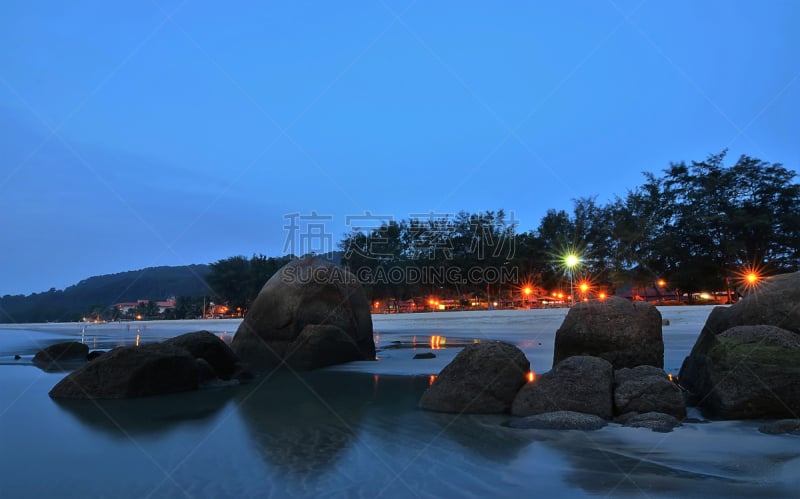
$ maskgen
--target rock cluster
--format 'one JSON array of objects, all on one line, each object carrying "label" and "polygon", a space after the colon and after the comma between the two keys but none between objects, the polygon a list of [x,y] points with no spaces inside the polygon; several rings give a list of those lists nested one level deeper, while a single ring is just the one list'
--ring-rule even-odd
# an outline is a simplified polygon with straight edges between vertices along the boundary
[{"label": "rock cluster", "polygon": [[238,359],[224,342],[210,332],[200,331],[179,336],[163,342],[138,346],[118,347],[84,365],[61,380],[49,393],[52,398],[99,399],[131,398],[165,394],[196,389],[202,384],[218,379],[246,378],[247,374],[239,367]]},{"label": "rock cluster", "polygon": [[[445,412],[494,413],[508,412],[520,418],[509,421],[509,426],[517,428],[584,429],[599,429],[615,416],[623,419],[627,425],[648,428],[658,431],[668,431],[687,415],[682,391],[658,365],[664,364],[660,314],[651,305],[626,303],[616,299],[603,302],[593,302],[571,310],[557,335],[556,343],[559,349],[559,335],[563,338],[556,358],[565,357],[554,364],[552,370],[526,382],[529,364],[522,351],[512,345],[501,342],[478,343],[467,347],[442,371],[420,401],[420,408]],[[579,355],[565,355],[567,350],[583,353]],[[586,320],[590,325],[580,324],[578,320]]]}]

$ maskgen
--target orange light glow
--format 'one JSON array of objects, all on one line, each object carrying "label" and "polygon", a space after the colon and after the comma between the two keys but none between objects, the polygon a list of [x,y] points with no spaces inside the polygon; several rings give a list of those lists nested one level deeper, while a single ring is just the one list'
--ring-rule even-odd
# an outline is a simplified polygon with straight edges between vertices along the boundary
[{"label": "orange light glow", "polygon": [[433,349],[439,349],[443,348],[446,343],[446,338],[438,335],[434,335],[430,337],[430,348]]},{"label": "orange light glow", "polygon": [[737,273],[736,278],[738,283],[749,291],[755,290],[763,281],[764,277],[763,268],[757,265],[747,265]]},{"label": "orange light glow", "polygon": [[584,282],[581,282],[579,286],[580,290],[582,293],[586,293],[589,289],[589,287],[588,283]]},{"label": "orange light glow", "polygon": [[664,279],[660,279],[658,282],[658,286],[663,288],[664,287],[666,286],[666,281]]},{"label": "orange light glow", "polygon": [[136,336],[135,342],[135,346],[138,347],[140,343],[140,336],[138,333]]},{"label": "orange light glow", "polygon": [[531,288],[530,287],[526,287],[525,289],[524,287],[524,294],[529,296],[532,292]]},{"label": "orange light glow", "polygon": [[604,300],[606,297],[607,296],[606,293],[602,292],[599,295],[599,299],[602,300]]},{"label": "orange light glow", "polygon": [[429,386],[432,385],[435,381],[437,377],[436,375],[430,375],[429,380]]},{"label": "orange light glow", "polygon": [[673,382],[671,381],[673,381],[673,376],[672,374],[668,374],[669,381]]},{"label": "orange light glow", "polygon": [[536,376],[536,375],[533,371],[529,371],[527,374],[527,380],[528,382],[532,382],[535,380]]},{"label": "orange light glow", "polygon": [[564,298],[563,297],[563,293],[558,293],[557,297],[560,299]]}]

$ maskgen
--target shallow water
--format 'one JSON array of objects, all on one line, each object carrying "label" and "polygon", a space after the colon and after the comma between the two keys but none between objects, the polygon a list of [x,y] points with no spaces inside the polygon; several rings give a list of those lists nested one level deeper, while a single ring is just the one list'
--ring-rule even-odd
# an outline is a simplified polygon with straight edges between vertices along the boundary
[{"label": "shallow water", "polygon": [[[65,374],[46,373],[31,365],[30,357],[44,345],[81,337],[95,349],[139,342],[154,341],[192,330],[208,329],[230,340],[237,321],[193,321],[136,323],[87,326],[53,324],[0,327],[0,491],[1,497],[342,497],[520,497],[535,492],[544,496],[665,497],[743,497],[748,496],[795,497],[800,483],[800,437],[770,436],[757,433],[758,422],[713,422],[686,424],[667,435],[612,424],[597,432],[514,430],[501,425],[508,417],[447,415],[420,411],[415,406],[431,379],[465,344],[484,339],[504,339],[522,347],[537,373],[551,369],[554,333],[565,316],[566,310],[534,310],[373,316],[380,361],[357,362],[301,375],[283,372],[250,384],[147,399],[110,401],[52,401],[46,394]],[[672,325],[664,327],[666,371],[676,374],[711,308],[676,307],[661,309]],[[433,351],[436,359],[412,360],[414,353]]]}]

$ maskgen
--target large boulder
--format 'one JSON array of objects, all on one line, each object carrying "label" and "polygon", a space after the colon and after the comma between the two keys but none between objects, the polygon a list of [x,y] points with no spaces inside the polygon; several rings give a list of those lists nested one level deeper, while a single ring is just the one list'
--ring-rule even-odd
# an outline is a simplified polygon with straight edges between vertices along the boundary
[{"label": "large boulder", "polygon": [[570,411],[593,414],[605,419],[611,419],[613,412],[612,392],[613,384],[613,368],[609,362],[601,358],[588,356],[574,356],[561,361],[550,371],[538,377],[534,381],[524,385],[514,399],[511,408],[511,414],[518,416],[525,416],[560,411]]},{"label": "large boulder", "polygon": [[655,412],[668,414],[680,420],[686,417],[686,406],[683,394],[679,388],[662,369],[647,365],[643,365],[633,368],[624,368],[614,372],[614,401],[615,413],[619,415],[632,412],[639,413]]},{"label": "large boulder", "polygon": [[178,347],[160,344],[152,344],[140,346],[119,347],[96,359],[65,377],[48,394],[55,398],[100,399],[129,398],[163,394],[196,389],[198,385],[199,371],[194,357],[186,350]]},{"label": "large boulder", "polygon": [[692,367],[691,386],[694,392],[692,402],[699,406],[708,417],[723,419],[737,419],[760,418],[770,419],[795,417],[800,411],[800,335],[774,326],[736,326],[718,335],[709,337],[710,347],[705,355],[695,357]]},{"label": "large boulder", "polygon": [[72,341],[53,344],[43,349],[36,353],[33,359],[33,363],[45,371],[59,371],[68,370],[86,362],[89,349],[87,345],[79,342]]},{"label": "large boulder", "polygon": [[520,349],[508,343],[497,341],[487,341],[467,346],[440,372],[433,383],[424,393],[418,405],[423,409],[440,412],[461,413],[478,413],[483,414],[508,412],[516,394],[525,383],[527,374],[530,370],[530,363]]},{"label": "large boulder", "polygon": [[710,314],[690,354],[684,361],[679,374],[680,383],[693,394],[701,394],[707,391],[707,387],[701,386],[705,378],[705,368],[708,353],[715,344],[714,337],[736,326],[770,325],[800,335],[800,272],[778,275],[767,279],[740,301],[730,306],[715,307]]},{"label": "large boulder", "polygon": [[[374,361],[375,355],[370,305],[355,275],[330,262],[316,257],[306,257],[292,261],[280,269],[263,287],[236,333],[231,346],[233,350],[249,368],[259,371],[264,371],[287,362],[288,355],[313,359],[315,364],[303,365],[308,369],[356,359],[349,355],[342,357],[342,349],[335,349],[330,357],[326,357],[323,350],[318,349],[312,354],[303,353],[304,348],[315,348],[320,342],[341,343],[340,331],[349,336],[359,352],[357,359]],[[336,327],[314,331],[315,341],[309,341],[306,337],[300,338],[302,332],[309,325],[323,325]],[[321,340],[319,334],[333,334],[331,340]]]},{"label": "large boulder", "polygon": [[652,305],[641,302],[633,302],[617,297],[610,297],[604,300],[594,300],[577,304],[568,313],[563,323],[556,333],[554,349],[554,365],[571,356],[584,355],[599,357],[609,361],[615,369],[645,365],[652,365],[663,369],[663,359],[662,320],[660,312]]},{"label": "large boulder", "polygon": [[129,398],[165,394],[196,389],[199,385],[219,379],[228,380],[232,378],[242,379],[247,377],[247,373],[241,370],[237,357],[223,341],[207,330],[182,335],[157,343],[116,348],[97,357],[66,377],[51,390],[50,397],[57,398],[101,399]]}]

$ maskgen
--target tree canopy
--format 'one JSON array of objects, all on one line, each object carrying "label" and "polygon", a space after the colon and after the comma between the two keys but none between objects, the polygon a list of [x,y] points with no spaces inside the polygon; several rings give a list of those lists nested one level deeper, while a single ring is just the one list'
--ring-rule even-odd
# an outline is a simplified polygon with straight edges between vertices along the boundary
[{"label": "tree canopy", "polygon": [[[686,293],[729,288],[744,271],[754,269],[767,274],[800,269],[800,186],[795,181],[796,173],[777,164],[742,155],[732,166],[725,167],[726,150],[698,162],[672,164],[659,175],[645,172],[645,183],[608,203],[600,205],[595,198],[574,199],[572,212],[550,209],[533,231],[517,233],[515,221],[502,210],[390,222],[368,232],[350,232],[339,245],[345,254],[342,262],[366,282],[370,297],[405,299],[415,296],[445,292],[458,296],[487,292],[497,296],[514,285],[533,285],[548,291],[563,286],[566,276],[590,279],[594,287],[613,290],[625,283],[648,287],[663,279]],[[445,279],[412,280],[409,269],[448,268]],[[579,257],[580,264],[568,270],[564,260],[569,253]],[[494,278],[498,276],[516,278],[516,282]]]}]

